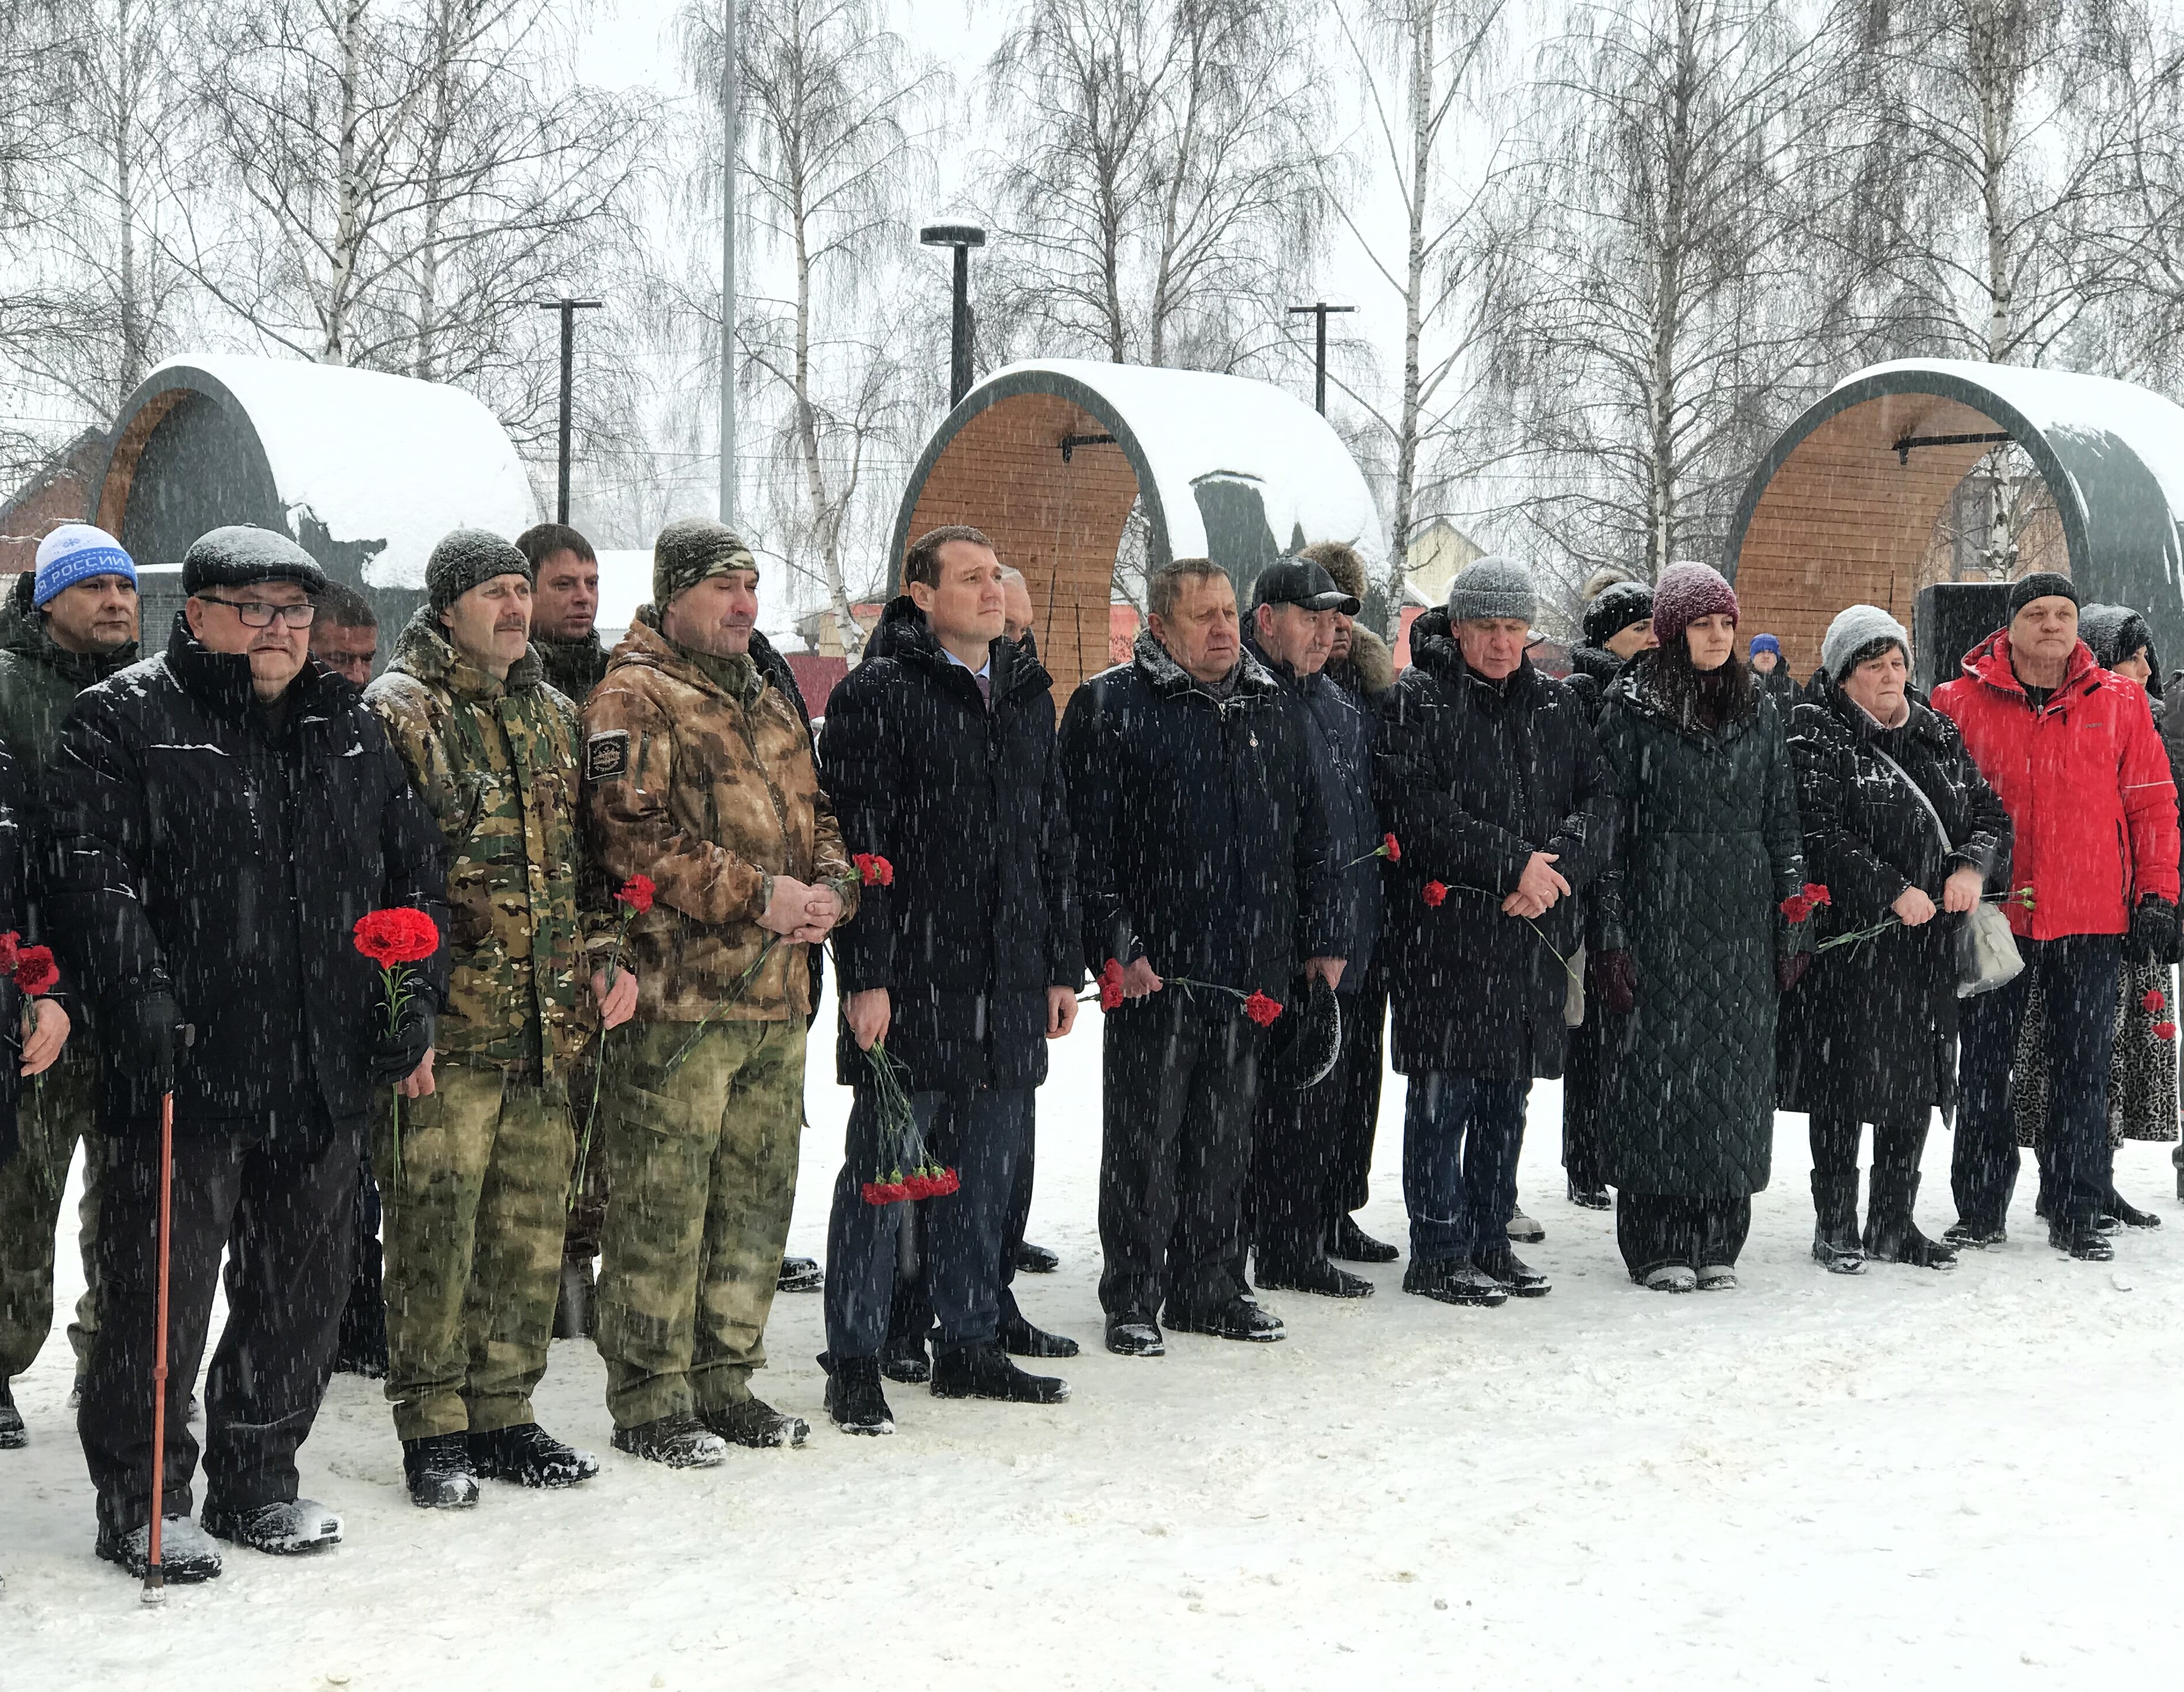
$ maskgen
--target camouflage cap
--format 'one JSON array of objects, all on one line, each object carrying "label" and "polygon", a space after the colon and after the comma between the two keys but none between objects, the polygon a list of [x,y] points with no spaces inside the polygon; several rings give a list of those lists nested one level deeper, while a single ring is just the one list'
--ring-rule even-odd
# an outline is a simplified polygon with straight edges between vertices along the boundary
[{"label": "camouflage cap", "polygon": [[469,590],[499,576],[514,574],[533,580],[533,566],[521,550],[505,538],[483,529],[460,528],[447,534],[434,548],[426,563],[426,582],[432,609],[437,616]]},{"label": "camouflage cap", "polygon": [[672,522],[661,531],[655,542],[652,584],[652,604],[663,611],[676,596],[703,580],[736,570],[757,570],[757,562],[741,537],[724,525],[708,518],[687,518]]}]

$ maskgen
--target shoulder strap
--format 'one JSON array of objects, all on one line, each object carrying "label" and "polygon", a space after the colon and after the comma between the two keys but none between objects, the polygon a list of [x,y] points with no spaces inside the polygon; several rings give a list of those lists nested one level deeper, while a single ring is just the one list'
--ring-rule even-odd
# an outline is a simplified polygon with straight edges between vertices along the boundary
[{"label": "shoulder strap", "polygon": [[1896,760],[1875,744],[1869,748],[1875,755],[1889,766],[1910,790],[1934,822],[1947,854],[1954,850],[1951,838],[1938,810],[1924,791]]}]

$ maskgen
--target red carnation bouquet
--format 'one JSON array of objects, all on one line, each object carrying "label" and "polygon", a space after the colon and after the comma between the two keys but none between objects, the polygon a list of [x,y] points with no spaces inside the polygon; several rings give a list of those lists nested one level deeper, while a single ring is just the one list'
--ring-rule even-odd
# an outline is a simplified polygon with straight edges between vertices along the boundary
[{"label": "red carnation bouquet", "polygon": [[906,1068],[885,1050],[884,1038],[876,1041],[867,1053],[880,1120],[880,1166],[874,1179],[861,1183],[861,1196],[864,1203],[877,1206],[946,1195],[958,1191],[960,1182],[956,1172],[942,1165],[924,1144],[910,1097]]},{"label": "red carnation bouquet", "polygon": [[1824,884],[1805,883],[1799,893],[1790,896],[1780,902],[1779,909],[1788,923],[1793,926],[1802,924],[1818,910],[1833,905],[1830,890]]},{"label": "red carnation bouquet", "polygon": [[[435,922],[426,912],[408,905],[370,911],[354,925],[353,938],[355,949],[380,968],[386,1035],[391,1038],[398,1032],[404,1012],[415,994],[415,976],[411,966],[432,956],[440,946],[440,933]],[[392,1166],[398,1185],[400,1178],[400,1093],[398,1083],[393,1100]]]},{"label": "red carnation bouquet", "polygon": [[51,949],[42,945],[21,947],[19,934],[12,930],[0,934],[0,974],[12,978],[26,999],[31,1028],[34,1032],[38,1024],[37,999],[50,993],[58,982],[59,973]]}]

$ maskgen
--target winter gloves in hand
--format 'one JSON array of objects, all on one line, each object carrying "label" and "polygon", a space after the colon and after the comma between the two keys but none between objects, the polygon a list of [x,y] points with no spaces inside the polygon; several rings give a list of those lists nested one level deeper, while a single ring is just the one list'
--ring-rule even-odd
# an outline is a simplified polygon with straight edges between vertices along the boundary
[{"label": "winter gloves in hand", "polygon": [[1592,993],[1608,1011],[1617,1015],[1629,1015],[1635,1010],[1636,988],[1635,959],[1628,949],[1613,949],[1592,955]]},{"label": "winter gloves in hand", "polygon": [[176,999],[170,993],[156,992],[136,998],[116,1020],[112,1032],[119,1066],[132,1088],[134,1109],[149,1108],[174,1089],[180,1014]]},{"label": "winter gloves in hand", "polygon": [[1775,968],[1779,993],[1786,994],[1796,987],[1809,966],[1814,955],[1809,952],[1800,951],[1778,955]]},{"label": "winter gloves in hand", "polygon": [[2179,943],[2179,921],[2176,906],[2166,900],[2150,894],[2142,899],[2134,912],[2124,946],[2126,960],[2135,965],[2167,964],[2175,959]]},{"label": "winter gloves in hand", "polygon": [[401,1014],[401,1019],[393,1035],[382,1032],[372,1048],[368,1074],[374,1084],[393,1084],[404,1079],[416,1069],[432,1046],[437,1015],[426,993],[413,991]]}]

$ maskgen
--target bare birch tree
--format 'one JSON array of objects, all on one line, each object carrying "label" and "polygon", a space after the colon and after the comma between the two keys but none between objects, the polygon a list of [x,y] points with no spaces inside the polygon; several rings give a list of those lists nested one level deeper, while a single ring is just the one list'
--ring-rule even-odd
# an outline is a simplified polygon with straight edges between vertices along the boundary
[{"label": "bare birch tree", "polygon": [[1086,352],[1113,360],[1230,370],[1255,363],[1282,338],[1283,289],[1318,243],[1324,215],[1322,186],[1329,156],[1323,92],[1306,10],[1287,0],[1031,0],[988,66],[988,104],[1006,144],[983,155],[980,179],[986,219],[1000,231],[987,267],[995,337],[1034,339],[1043,350]]}]

